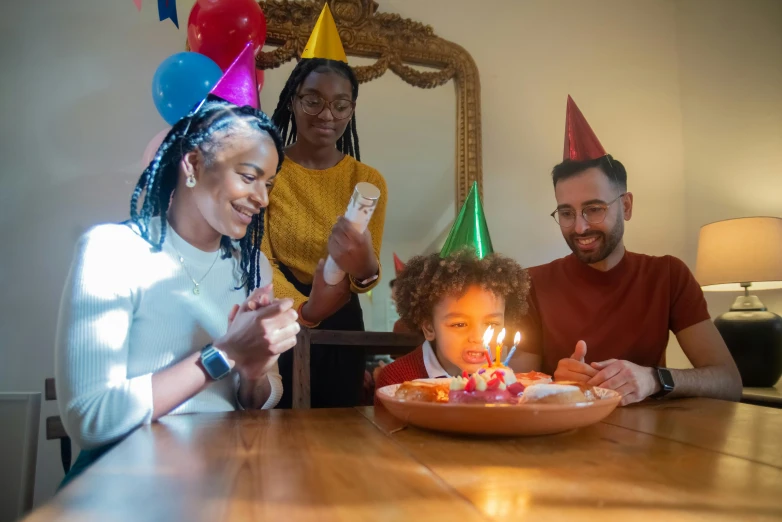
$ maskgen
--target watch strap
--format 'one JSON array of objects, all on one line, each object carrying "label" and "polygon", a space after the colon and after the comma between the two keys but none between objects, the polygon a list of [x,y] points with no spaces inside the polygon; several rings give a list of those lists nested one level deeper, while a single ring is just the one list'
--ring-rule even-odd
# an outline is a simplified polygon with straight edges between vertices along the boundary
[{"label": "watch strap", "polygon": [[378,284],[378,280],[381,278],[382,272],[382,268],[379,263],[377,273],[363,280],[359,280],[351,275],[348,276],[350,280],[351,286],[352,291],[356,293],[363,293],[367,292],[371,289]]},{"label": "watch strap", "polygon": [[379,274],[375,274],[375,275],[368,278],[360,281],[356,281],[357,286],[361,286],[363,287],[367,286],[379,278]]}]

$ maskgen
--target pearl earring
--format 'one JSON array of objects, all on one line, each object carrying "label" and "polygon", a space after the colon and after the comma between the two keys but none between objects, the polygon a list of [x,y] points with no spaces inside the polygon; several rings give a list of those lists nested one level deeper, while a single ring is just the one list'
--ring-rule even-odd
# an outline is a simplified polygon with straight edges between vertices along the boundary
[{"label": "pearl earring", "polygon": [[192,175],[188,175],[186,179],[186,185],[188,188],[192,188],[196,186],[196,180],[194,176]]}]

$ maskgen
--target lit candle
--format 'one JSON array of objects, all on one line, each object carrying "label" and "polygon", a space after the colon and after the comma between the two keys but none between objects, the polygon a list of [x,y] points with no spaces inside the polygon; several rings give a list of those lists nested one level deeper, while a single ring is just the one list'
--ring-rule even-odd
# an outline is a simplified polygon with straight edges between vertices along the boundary
[{"label": "lit candle", "polygon": [[496,356],[495,361],[495,365],[498,366],[502,363],[501,362],[502,344],[504,340],[505,334],[505,329],[503,328],[497,337]]},{"label": "lit candle", "polygon": [[510,351],[503,364],[504,366],[508,366],[509,362],[514,354],[519,343],[521,339],[521,334],[517,331],[514,337],[514,343]]},{"label": "lit candle", "polygon": [[491,366],[490,344],[494,333],[493,327],[489,326],[485,332],[483,338],[484,348],[486,352],[486,357],[488,366]]}]

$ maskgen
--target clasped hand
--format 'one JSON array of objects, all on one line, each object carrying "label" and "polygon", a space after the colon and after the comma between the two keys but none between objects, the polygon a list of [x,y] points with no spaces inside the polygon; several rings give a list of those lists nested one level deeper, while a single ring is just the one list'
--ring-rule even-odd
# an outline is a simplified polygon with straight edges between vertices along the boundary
[{"label": "clasped hand", "polygon": [[298,322],[298,314],[292,309],[293,299],[274,299],[271,285],[256,290],[240,305],[235,305],[229,314],[227,333],[215,342],[215,346],[225,351],[243,377],[253,379],[257,379],[265,375],[277,360],[280,354],[292,348],[296,343],[296,336],[300,329]]},{"label": "clasped hand", "polygon": [[656,392],[659,385],[654,376],[653,369],[641,366],[625,360],[610,359],[605,361],[589,363],[585,363],[587,348],[585,341],[579,341],[571,357],[559,360],[554,376],[555,381],[575,381],[585,384],[614,390],[622,394],[621,406],[641,401]]}]

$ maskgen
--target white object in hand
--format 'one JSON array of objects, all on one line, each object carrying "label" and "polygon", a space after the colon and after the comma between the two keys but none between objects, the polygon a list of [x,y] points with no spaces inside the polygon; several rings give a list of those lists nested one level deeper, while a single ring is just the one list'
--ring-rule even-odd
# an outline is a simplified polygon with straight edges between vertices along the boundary
[{"label": "white object in hand", "polygon": [[[372,184],[365,182],[359,182],[355,187],[353,194],[348,205],[345,217],[359,233],[364,233],[373,214],[377,206],[380,196],[380,190]],[[335,285],[342,281],[346,274],[336,263],[330,255],[326,261],[323,274],[325,282],[330,285]]]}]

